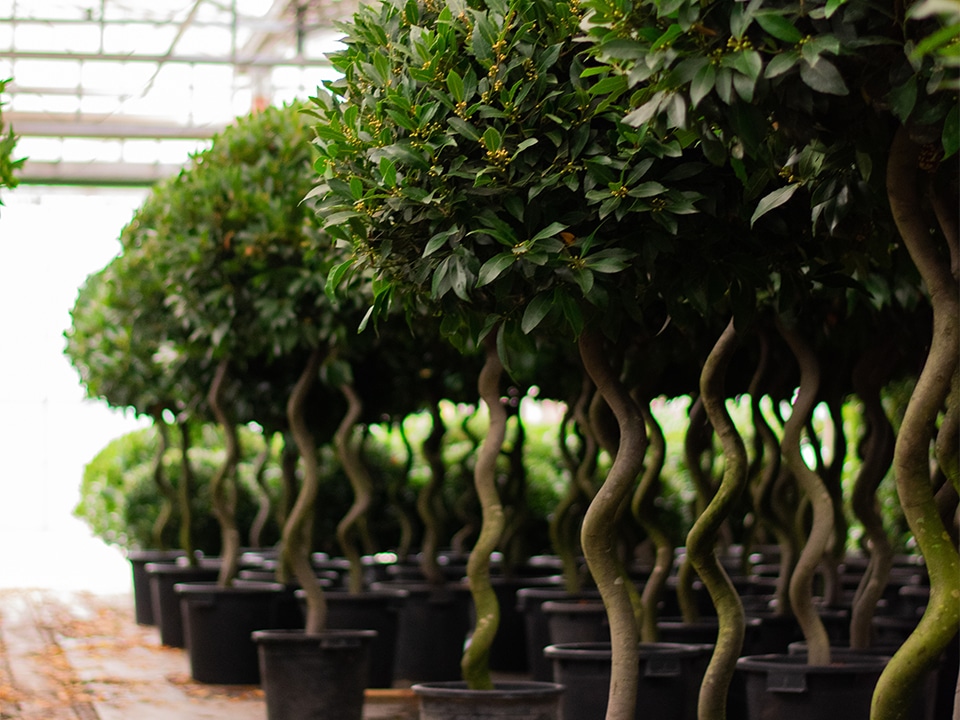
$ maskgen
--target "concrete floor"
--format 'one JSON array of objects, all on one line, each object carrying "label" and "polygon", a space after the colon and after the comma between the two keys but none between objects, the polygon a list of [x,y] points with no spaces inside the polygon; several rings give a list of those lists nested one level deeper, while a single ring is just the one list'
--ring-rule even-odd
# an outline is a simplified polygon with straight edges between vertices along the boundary
[{"label": "concrete floor", "polygon": [[[73,591],[0,589],[0,720],[202,720],[206,719],[265,720],[266,714],[263,692],[258,686],[214,686],[194,682],[190,675],[189,660],[184,650],[161,646],[156,628],[135,625],[131,595],[102,595]],[[420,709],[410,689],[367,690],[363,720],[414,720]]]}]

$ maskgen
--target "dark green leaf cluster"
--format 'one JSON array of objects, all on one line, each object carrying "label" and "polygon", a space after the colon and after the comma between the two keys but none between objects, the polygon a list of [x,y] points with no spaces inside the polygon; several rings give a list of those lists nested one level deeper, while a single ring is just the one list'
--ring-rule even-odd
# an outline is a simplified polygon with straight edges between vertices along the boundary
[{"label": "dark green leaf cluster", "polygon": [[702,194],[689,182],[701,169],[681,162],[684,139],[637,131],[620,123],[624,109],[616,103],[624,83],[594,79],[579,36],[582,17],[575,4],[550,0],[501,0],[480,4],[451,0],[444,2],[383,2],[364,6],[344,28],[346,48],[331,59],[344,76],[315,97],[320,207],[328,232],[353,247],[354,256],[330,277],[334,284],[357,268],[374,270],[375,311],[381,311],[397,293],[409,305],[424,304],[443,317],[443,334],[475,341],[493,329],[516,336],[551,327],[579,333],[585,322],[600,318],[613,325],[638,312],[651,294],[652,261],[663,252],[679,252],[677,237],[684,218],[695,214]]}]

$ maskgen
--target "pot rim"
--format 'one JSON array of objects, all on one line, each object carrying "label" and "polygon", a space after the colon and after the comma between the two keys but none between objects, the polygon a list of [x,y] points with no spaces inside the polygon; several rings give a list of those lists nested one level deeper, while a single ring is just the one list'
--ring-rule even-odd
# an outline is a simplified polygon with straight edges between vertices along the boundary
[{"label": "pot rim", "polygon": [[183,563],[171,562],[148,562],[145,566],[147,573],[160,575],[167,574],[190,573],[207,574],[218,572],[217,568],[211,564],[191,566]]},{"label": "pot rim", "polygon": [[845,674],[853,674],[879,670],[886,666],[889,656],[857,654],[840,655],[833,657],[830,665],[811,665],[807,663],[805,654],[792,655],[780,653],[744,656],[737,660],[736,669],[740,671],[788,673],[820,675]]},{"label": "pot rim", "polygon": [[418,696],[443,698],[460,697],[481,697],[495,700],[522,697],[537,698],[561,694],[565,690],[565,686],[551,681],[512,681],[494,682],[494,689],[469,689],[465,681],[439,681],[416,683],[411,688]]},{"label": "pot rim", "polygon": [[605,606],[601,600],[589,599],[580,600],[576,599],[571,599],[567,600],[548,600],[543,602],[541,606],[542,612],[546,614],[558,614],[563,613],[576,615],[585,614],[606,614]]},{"label": "pot rim", "polygon": [[[573,642],[547,645],[542,652],[549,658],[567,659],[574,658],[608,660],[612,657],[612,645],[608,642]],[[669,655],[684,657],[689,657],[702,655],[707,644],[666,642],[658,642],[652,643],[642,642],[638,644],[640,652],[640,659],[644,660]]]},{"label": "pot rim", "polygon": [[316,633],[307,634],[304,629],[264,629],[252,632],[251,637],[254,642],[260,644],[310,644],[330,640],[361,638],[373,639],[378,635],[377,631],[369,629],[329,629]]},{"label": "pot rim", "polygon": [[[329,600],[343,600],[351,602],[369,602],[387,599],[404,599],[409,596],[409,592],[401,588],[381,588],[377,587],[356,593],[342,588],[323,588],[324,597]],[[306,593],[301,587],[295,591],[295,596],[299,599],[305,599]]]},{"label": "pot rim", "polygon": [[221,586],[215,581],[206,581],[179,583],[174,585],[174,592],[180,595],[208,594],[225,595],[264,594],[275,594],[285,591],[286,587],[280,583],[251,580],[246,580],[241,584],[236,584],[229,586]]}]

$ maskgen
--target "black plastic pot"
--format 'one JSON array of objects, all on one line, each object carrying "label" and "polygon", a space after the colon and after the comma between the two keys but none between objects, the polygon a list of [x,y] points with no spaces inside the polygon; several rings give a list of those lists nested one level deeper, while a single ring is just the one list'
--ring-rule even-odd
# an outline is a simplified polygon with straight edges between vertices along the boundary
[{"label": "black plastic pot", "polygon": [[438,587],[426,584],[378,583],[372,589],[386,589],[393,588],[405,590],[408,594],[400,610],[393,678],[413,682],[451,681],[461,678],[460,662],[469,627],[472,602],[468,587],[464,583],[450,584]]},{"label": "black plastic pot", "polygon": [[868,720],[873,692],[880,675],[887,662],[887,657],[852,654],[836,658],[832,664],[825,666],[807,665],[805,655],[769,654],[739,658],[735,672],[743,679],[745,697],[744,720],[824,720],[828,718],[841,718],[845,720]]},{"label": "black plastic pot", "polygon": [[548,601],[599,600],[601,594],[596,590],[588,590],[580,593],[572,594],[561,587],[529,587],[519,589],[516,594],[517,610],[523,616],[525,625],[527,661],[531,679],[535,681],[553,681],[553,665],[543,654],[544,648],[551,644],[549,633],[548,617],[542,610],[543,604]]},{"label": "black plastic pot", "polygon": [[155,622],[149,576],[146,569],[147,563],[172,563],[181,557],[185,557],[185,552],[178,550],[128,550],[127,557],[132,569],[132,583],[134,599],[135,619],[136,623],[141,625],[154,626]]},{"label": "black plastic pot", "polygon": [[[912,720],[936,720],[936,701],[939,667],[929,672],[919,691],[915,696],[908,717]],[[874,656],[888,658],[894,654],[899,647],[898,643],[894,645],[874,645],[868,648],[854,649],[846,647],[831,647],[831,659],[840,660],[852,656]],[[788,654],[806,657],[807,647],[805,642],[792,643],[788,650]]]},{"label": "black plastic pot", "polygon": [[[695,720],[697,716],[697,701],[700,685],[713,647],[672,643],[641,643],[636,718],[655,717],[659,720]],[[610,642],[602,643],[573,643],[547,646],[544,653],[554,664],[554,679],[566,688],[562,703],[564,720],[595,720],[604,716],[607,708],[611,671],[612,652]]]},{"label": "black plastic pot", "polygon": [[524,673],[529,671],[527,660],[526,647],[527,640],[524,615],[517,610],[517,594],[520,589],[531,587],[560,587],[560,576],[549,575],[519,577],[491,577],[491,583],[499,602],[500,612],[499,626],[490,651],[490,669],[497,671],[516,673]]},{"label": "black plastic pot", "polygon": [[[295,593],[301,588],[295,581],[286,583],[279,583],[283,588],[277,603],[277,629],[304,629],[304,617],[300,602]],[[239,585],[250,583],[278,583],[275,572],[256,569],[240,570],[234,584]],[[321,579],[321,584],[325,586],[330,584],[328,580]]]},{"label": "black plastic pot", "polygon": [[248,581],[223,588],[213,583],[185,583],[176,585],[175,590],[181,601],[186,642],[192,678],[198,682],[216,684],[258,684],[260,680],[257,649],[250,635],[257,630],[280,628],[280,602],[285,589],[282,584]]},{"label": "black plastic pot", "polygon": [[609,642],[610,638],[609,624],[605,607],[601,600],[552,600],[543,602],[541,610],[547,620],[549,645],[589,642]]},{"label": "black plastic pot", "polygon": [[[786,654],[790,643],[803,641],[803,632],[796,618],[792,615],[750,611],[746,617],[759,619],[761,623],[758,632],[752,636],[750,644],[745,643],[743,655]],[[820,609],[818,612],[823,622],[831,645],[841,646],[849,643],[849,612],[841,609]]]},{"label": "black plastic pot", "polygon": [[[366,687],[383,688],[392,687],[393,683],[400,615],[409,593],[402,588],[379,588],[353,594],[344,590],[327,590],[324,595],[327,603],[327,628],[331,630],[347,630],[364,629],[373,630],[377,633],[371,644],[370,673]],[[301,589],[295,593],[305,612],[305,595]]]},{"label": "black plastic pot", "polygon": [[[704,618],[694,623],[686,623],[680,617],[668,618],[664,617],[657,620],[658,637],[659,641],[686,644],[714,644],[717,639],[719,628],[719,620],[715,617]],[[762,621],[758,618],[748,616],[745,620],[744,649],[749,649],[759,642]],[[742,654],[755,654],[746,651]]]},{"label": "black plastic pot", "polygon": [[467,688],[466,683],[458,681],[415,684],[412,689],[420,700],[420,720],[496,720],[500,719],[519,720],[559,720],[566,717],[561,714],[561,699],[564,693],[564,686],[554,683],[530,681],[495,683],[493,690],[472,690]]},{"label": "black plastic pot", "polygon": [[148,563],[145,567],[150,580],[151,594],[155,623],[158,628],[161,642],[165,646],[183,648],[186,644],[179,597],[174,591],[174,587],[179,583],[212,581],[216,579],[219,571],[213,564],[205,563],[199,566],[191,566],[174,563]]},{"label": "black plastic pot", "polygon": [[287,630],[265,630],[252,633],[252,640],[257,649],[268,720],[361,720],[363,715],[364,692],[369,671],[371,645],[377,633],[371,630],[330,630],[317,634],[306,635],[303,631]]}]

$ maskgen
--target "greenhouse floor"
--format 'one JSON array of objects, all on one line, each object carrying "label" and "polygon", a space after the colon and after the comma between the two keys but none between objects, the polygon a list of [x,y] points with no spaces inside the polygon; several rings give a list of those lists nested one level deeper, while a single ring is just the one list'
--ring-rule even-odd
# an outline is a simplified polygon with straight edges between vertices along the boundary
[{"label": "greenhouse floor", "polygon": [[[266,717],[264,697],[260,687],[204,685],[191,680],[188,658],[184,650],[161,646],[157,629],[134,624],[132,597],[46,590],[4,590],[0,590],[0,720],[199,720],[203,719],[262,720]],[[410,720],[418,716],[417,700],[408,688],[367,690],[363,720]]]}]

